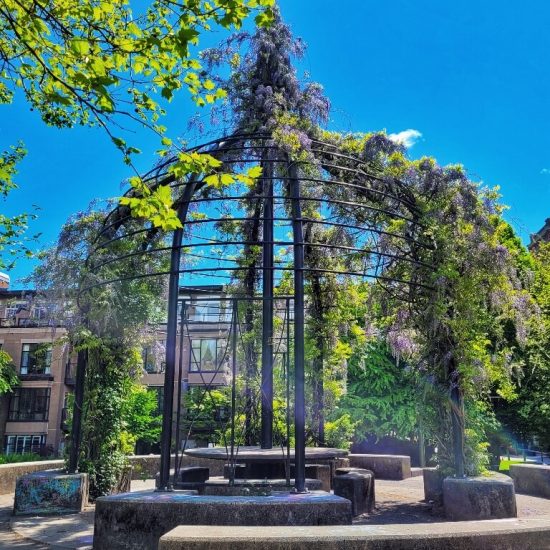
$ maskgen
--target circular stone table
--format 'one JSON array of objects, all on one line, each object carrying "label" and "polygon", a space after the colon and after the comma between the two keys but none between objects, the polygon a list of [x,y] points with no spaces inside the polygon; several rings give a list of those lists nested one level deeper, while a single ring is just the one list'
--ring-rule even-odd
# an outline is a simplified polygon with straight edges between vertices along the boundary
[{"label": "circular stone table", "polygon": [[[264,462],[267,463],[280,462],[286,460],[286,450],[284,451],[280,448],[264,449],[254,446],[242,446],[235,448],[234,459],[239,462],[252,463]],[[337,458],[344,458],[348,455],[348,451],[335,448],[307,447],[305,450],[306,458],[306,462],[309,462],[333,460]],[[197,458],[220,460],[228,460],[230,457],[230,451],[224,447],[213,447],[209,448],[196,448],[186,450],[184,454]],[[294,460],[294,449],[290,449],[290,460]]]},{"label": "circular stone table", "polygon": [[[250,479],[258,478],[277,479],[286,476],[285,465],[287,460],[286,451],[279,448],[265,449],[255,446],[242,446],[235,449],[233,459],[236,464],[245,464],[244,477]],[[336,460],[347,457],[348,451],[342,449],[317,447],[306,447],[305,452],[306,464],[312,464],[321,463],[329,466],[330,470],[328,484],[330,484],[334,474]],[[184,454],[197,459],[231,461],[229,450],[225,447],[212,447],[210,448],[198,448],[186,450]],[[294,449],[290,449],[290,461],[294,462]],[[292,471],[293,467],[291,467],[291,476],[294,477]]]}]

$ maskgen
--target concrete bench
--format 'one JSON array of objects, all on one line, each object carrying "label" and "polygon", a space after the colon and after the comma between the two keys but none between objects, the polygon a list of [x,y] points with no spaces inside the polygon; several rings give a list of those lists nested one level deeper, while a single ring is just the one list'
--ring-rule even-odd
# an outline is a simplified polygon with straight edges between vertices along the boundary
[{"label": "concrete bench", "polygon": [[522,518],[497,521],[477,521],[454,523],[432,523],[385,525],[354,525],[299,527],[295,526],[259,527],[250,527],[202,525],[181,525],[161,537],[158,550],[253,550],[259,548],[263,550],[416,550],[507,550],[511,549],[534,550],[549,549],[550,520],[546,518]]},{"label": "concrete bench", "polygon": [[17,479],[22,476],[28,474],[39,471],[59,469],[63,469],[65,465],[64,460],[50,460],[48,461],[24,462],[25,463],[4,464],[0,465],[0,495],[9,494],[13,493],[15,489]]},{"label": "concrete bench", "polygon": [[70,513],[80,513],[88,502],[88,477],[86,473],[68,474],[61,470],[51,470],[49,471],[40,471],[25,475],[17,479],[14,502],[14,515],[40,515]]},{"label": "concrete bench", "polygon": [[463,478],[445,478],[443,482],[443,503],[446,518],[453,521],[488,520],[517,517],[517,511],[513,481],[508,476],[497,473],[490,473],[492,475]]},{"label": "concrete bench", "polygon": [[[238,463],[234,465],[235,479],[246,479],[246,465],[244,464]],[[224,464],[223,477],[228,480],[230,477],[232,466],[231,464]]]},{"label": "concrete bench", "polygon": [[372,472],[364,469],[354,468],[338,468],[333,481],[334,487],[334,494],[352,501],[352,512],[353,516],[358,516],[370,512],[374,509],[375,501],[375,479]]},{"label": "concrete bench", "polygon": [[514,481],[516,492],[546,498],[550,498],[550,466],[529,464],[511,464],[509,472],[511,477]]},{"label": "concrete bench", "polygon": [[176,490],[199,490],[203,487],[205,482],[209,479],[209,467],[191,466],[189,467],[180,468],[178,479],[174,478],[174,482],[173,485]]},{"label": "concrete bench", "polygon": [[[175,489],[184,490],[199,490],[209,478],[210,475],[208,467],[191,466],[189,467],[180,468],[178,479],[175,479],[175,472],[172,468],[170,472],[170,477],[173,481],[173,485]],[[160,473],[157,473],[155,477],[155,485],[158,489],[160,477]]]},{"label": "concrete bench", "polygon": [[367,469],[373,472],[376,479],[387,480],[403,480],[411,477],[411,461],[409,456],[401,455],[386,455],[364,454],[350,454],[349,457],[351,467]]},{"label": "concrete bench", "polygon": [[[331,468],[329,464],[311,464],[305,463],[305,474],[307,479],[313,479],[321,481],[321,489],[329,493],[332,487],[332,483]],[[291,477],[294,477],[295,471],[294,463],[291,466]]]},{"label": "concrete bench", "polygon": [[437,467],[433,467],[429,468],[424,468],[423,475],[423,481],[425,500],[427,502],[432,502],[442,504],[443,500],[443,484],[444,476]]},{"label": "concrete bench", "polygon": [[179,470],[179,479],[176,481],[183,482],[191,482],[195,483],[204,482],[208,480],[210,475],[209,468],[205,467],[192,466],[190,467],[184,467]]}]

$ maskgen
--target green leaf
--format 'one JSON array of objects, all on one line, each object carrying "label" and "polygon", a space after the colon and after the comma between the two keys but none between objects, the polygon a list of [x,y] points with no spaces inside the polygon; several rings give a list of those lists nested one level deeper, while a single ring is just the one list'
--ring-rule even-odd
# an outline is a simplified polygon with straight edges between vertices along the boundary
[{"label": "green leaf", "polygon": [[247,173],[248,177],[255,179],[259,178],[262,174],[263,170],[261,166],[254,166],[249,169]]},{"label": "green leaf", "polygon": [[90,52],[90,45],[88,41],[84,39],[77,38],[72,40],[71,41],[70,46],[72,51],[76,54],[80,56],[87,56]]}]

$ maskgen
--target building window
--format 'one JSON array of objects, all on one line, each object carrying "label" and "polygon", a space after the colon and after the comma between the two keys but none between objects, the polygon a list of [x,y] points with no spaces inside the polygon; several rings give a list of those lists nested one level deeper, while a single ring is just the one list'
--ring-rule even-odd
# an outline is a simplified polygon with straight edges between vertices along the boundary
[{"label": "building window", "polygon": [[[193,300],[192,297],[190,303],[186,301],[187,307],[189,311],[189,322],[212,323],[219,323],[231,321],[231,310],[230,305],[227,301],[212,297],[211,299],[201,299]],[[181,311],[181,304],[180,306],[180,313]]]},{"label": "building window", "polygon": [[203,371],[204,372],[220,370],[218,365],[223,358],[224,352],[222,345],[223,341],[218,339],[193,339],[191,348],[190,371],[195,372]]},{"label": "building window", "polygon": [[10,399],[10,403],[8,421],[47,421],[49,408],[50,394],[50,388],[22,388],[20,387],[15,389]]},{"label": "building window", "polygon": [[37,374],[50,374],[51,368],[52,348],[51,344],[45,343],[28,343],[22,345],[21,363],[20,372],[21,375]]},{"label": "building window", "polygon": [[[143,346],[142,351],[143,366],[146,372],[150,374],[161,374],[165,372],[165,362],[159,360],[159,355],[160,353],[163,357],[165,353],[165,342],[160,342],[151,346]],[[157,349],[153,349],[154,345]]]},{"label": "building window", "polygon": [[190,320],[196,322],[218,322],[220,314],[220,299],[213,299],[206,301],[196,301],[191,316]]},{"label": "building window", "polygon": [[28,311],[28,304],[25,300],[20,302],[10,303],[5,309],[5,318],[13,318],[17,315],[23,311]]},{"label": "building window", "polygon": [[148,386],[148,391],[155,393],[157,401],[157,409],[154,414],[162,414],[163,412],[164,400],[164,387],[162,386]]},{"label": "building window", "polygon": [[31,317],[34,319],[39,320],[43,320],[47,319],[48,315],[48,309],[46,305],[42,304],[36,304],[38,305],[34,305],[31,311]]},{"label": "building window", "polygon": [[46,437],[45,435],[6,435],[4,442],[4,453],[8,455],[10,454],[39,453],[44,446]]}]

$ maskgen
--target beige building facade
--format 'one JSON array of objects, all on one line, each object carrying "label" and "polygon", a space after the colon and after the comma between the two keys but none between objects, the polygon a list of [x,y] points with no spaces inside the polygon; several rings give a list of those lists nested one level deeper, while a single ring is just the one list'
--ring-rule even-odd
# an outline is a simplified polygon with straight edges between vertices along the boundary
[{"label": "beige building facade", "polygon": [[36,299],[32,292],[0,290],[0,346],[12,359],[21,383],[9,394],[2,397],[0,411],[0,438],[3,454],[38,452],[45,455],[58,455],[62,453],[65,442],[65,422],[68,396],[74,385],[74,369],[65,336],[65,329],[54,325],[48,318],[46,306]]},{"label": "beige building facade", "polygon": [[[55,321],[55,312],[31,291],[22,291],[0,288],[0,347],[10,355],[21,382],[13,392],[0,398],[0,440],[3,454],[30,452],[60,456],[66,443],[67,427],[66,423],[69,394],[74,390],[76,359],[66,340],[66,330]],[[229,304],[224,297],[223,288],[218,286],[193,287],[180,290],[180,327],[176,355],[175,397],[178,395],[179,369],[181,364],[182,376],[182,395],[191,387],[222,386],[230,384],[231,376],[228,353],[231,312]],[[143,375],[140,381],[158,395],[160,410],[162,406],[162,394],[164,383],[165,325],[161,325],[152,336],[150,344],[143,347]],[[178,407],[175,398],[174,411]]]}]

